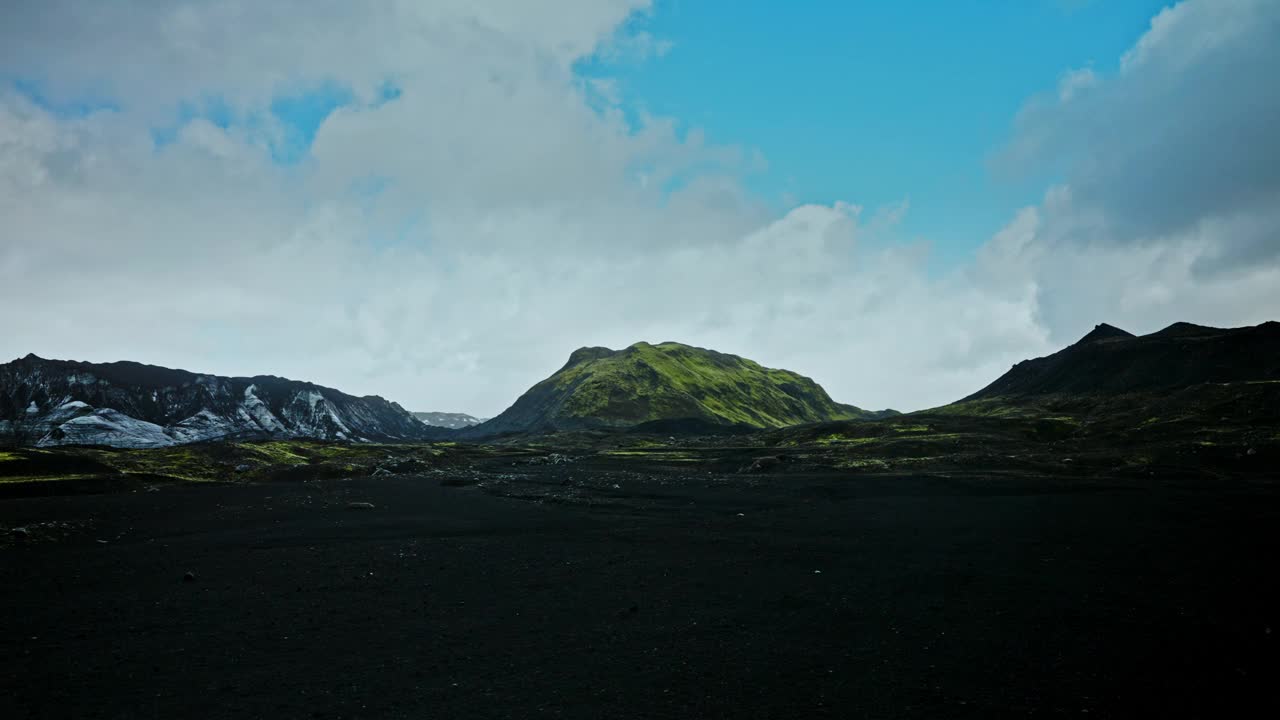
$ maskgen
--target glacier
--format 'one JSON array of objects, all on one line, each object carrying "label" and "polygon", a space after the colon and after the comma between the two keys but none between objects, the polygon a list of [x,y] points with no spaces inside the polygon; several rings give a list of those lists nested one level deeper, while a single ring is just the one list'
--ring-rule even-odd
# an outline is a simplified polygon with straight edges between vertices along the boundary
[{"label": "glacier", "polygon": [[150,448],[227,439],[266,438],[300,438],[360,442],[408,441],[438,439],[447,431],[426,426],[399,405],[377,396],[358,397],[311,383],[270,376],[243,378],[217,376],[127,362],[99,364],[45,359],[31,355],[0,366],[0,440],[35,446],[100,445],[127,448]]}]

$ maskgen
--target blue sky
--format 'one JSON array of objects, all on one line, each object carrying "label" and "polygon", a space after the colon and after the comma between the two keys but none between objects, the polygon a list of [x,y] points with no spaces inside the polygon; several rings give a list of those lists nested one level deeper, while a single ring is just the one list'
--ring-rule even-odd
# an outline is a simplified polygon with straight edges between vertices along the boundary
[{"label": "blue sky", "polygon": [[[650,12],[634,16],[627,30],[647,32],[665,50],[645,56],[605,54],[577,64],[580,76],[613,78],[618,84],[622,106],[633,117],[643,112],[675,120],[682,130],[701,129],[709,142],[760,151],[768,166],[746,178],[746,185],[779,211],[799,202],[828,204],[844,200],[872,210],[909,201],[901,236],[931,241],[934,268],[945,268],[963,260],[1005,224],[1017,208],[1036,203],[1054,176],[996,177],[988,160],[1008,137],[1019,108],[1035,94],[1051,92],[1064,72],[1085,66],[1106,75],[1164,5],[1160,0],[1006,0],[983,4],[980,17],[970,4],[933,0],[903,3],[802,2],[785,7],[768,1],[658,0]],[[303,159],[318,127],[332,111],[355,100],[342,85],[327,83],[276,99],[269,109],[288,131],[269,143],[276,161],[289,165]],[[179,126],[202,116],[220,127],[254,126],[258,119],[238,117],[217,96],[181,106],[170,124],[153,129],[158,146],[171,142]],[[14,86],[49,109],[71,116],[113,106],[109,103],[46,101],[36,81],[19,77]],[[383,102],[398,98],[400,89],[388,83],[382,93]]]},{"label": "blue sky", "polygon": [[[964,260],[1007,222],[1017,208],[1035,204],[1055,177],[996,177],[988,160],[1008,137],[1019,108],[1032,96],[1053,91],[1062,73],[1085,66],[1106,75],[1165,4],[1157,0],[1006,0],[984,4],[979,16],[970,4],[932,0],[904,3],[813,1],[784,6],[766,1],[658,0],[650,12],[634,16],[626,31],[647,33],[664,51],[645,55],[604,53],[575,66],[582,78],[607,77],[617,81],[623,108],[633,118],[642,112],[675,120],[682,131],[699,128],[711,143],[760,151],[768,166],[746,178],[746,185],[779,212],[797,203],[851,202],[872,211],[907,201],[910,205],[900,236],[932,243],[932,267],[944,269]],[[303,159],[320,124],[334,110],[355,101],[351,90],[328,81],[276,99],[268,109],[287,131],[267,141],[277,162],[290,165]],[[260,118],[238,117],[217,95],[181,105],[171,123],[152,129],[158,147],[173,141],[177,129],[195,117],[204,117],[219,127],[261,127]],[[47,108],[71,116],[114,107],[110,102],[49,102],[37,81],[18,77],[13,86]],[[379,102],[395,100],[401,90],[388,82]]]},{"label": "blue sky", "polygon": [[[923,409],[970,394],[1021,360],[1053,352],[1103,321],[1141,333],[1181,320],[1211,325],[1254,324],[1280,314],[1280,178],[1274,118],[1280,117],[1280,2],[1260,0],[991,0],[987,2],[748,2],[665,0],[635,12],[636,0],[578,0],[379,3],[207,0],[119,3],[63,0],[15,4],[0,25],[0,210],[16,243],[0,244],[0,277],[15,297],[44,296],[50,276],[68,287],[150,287],[126,312],[91,293],[63,294],[43,304],[11,303],[0,354],[140,361],[234,375],[266,372],[389,397],[415,408],[494,414],[580,347],[678,339],[813,376],[839,400],[871,408]],[[872,213],[910,203],[900,227],[867,241],[849,218],[848,202]],[[723,177],[724,147],[765,159],[744,177]],[[646,163],[676,174],[663,193],[635,191]],[[610,101],[629,118],[661,117],[654,132],[620,133]],[[1059,95],[1062,78],[1083,68],[1089,80]],[[704,137],[700,145],[668,136],[667,123]]]},{"label": "blue sky", "polygon": [[1037,93],[1052,92],[1066,70],[1090,66],[1097,72],[1109,73],[1165,3],[1149,0],[1100,1],[1012,0],[982,3],[979,17],[974,4],[942,0],[884,3],[826,1],[797,3],[659,0],[652,13],[633,21],[658,41],[671,43],[666,53],[640,61],[598,60],[579,66],[583,75],[617,77],[625,107],[677,119],[685,127],[701,127],[712,142],[760,149],[769,169],[750,180],[750,186],[780,205],[789,197],[818,204],[844,200],[872,209],[909,199],[911,207],[903,226],[906,236],[932,240],[936,260],[945,265],[970,253],[1008,221],[1015,208],[1037,202],[1051,178],[993,179],[987,159],[1008,138],[1012,121],[1025,101]]}]

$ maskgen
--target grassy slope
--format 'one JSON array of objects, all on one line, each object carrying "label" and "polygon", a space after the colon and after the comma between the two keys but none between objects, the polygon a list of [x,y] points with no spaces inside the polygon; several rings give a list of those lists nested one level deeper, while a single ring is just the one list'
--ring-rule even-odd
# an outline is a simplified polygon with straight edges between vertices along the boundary
[{"label": "grassy slope", "polygon": [[1270,466],[1280,452],[1280,381],[1248,381],[1202,384],[1167,393],[1131,393],[1120,395],[1053,395],[972,399],[879,422],[842,422],[779,430],[762,436],[766,443],[806,465],[866,471],[975,472],[992,475],[1009,472],[1030,476],[1069,471],[1093,476],[1172,477],[1176,475],[1254,473]]},{"label": "grassy slope", "polygon": [[0,451],[0,485],[57,480],[111,479],[119,482],[182,481],[250,481],[288,477],[299,479],[369,475],[381,466],[400,471],[422,471],[448,460],[447,455],[452,446],[447,443],[390,445],[329,443],[305,440],[259,442],[207,443],[155,449],[118,449],[95,447],[74,447],[45,449],[25,448]]},{"label": "grassy slope", "polygon": [[545,381],[546,389],[569,394],[560,410],[564,417],[597,419],[606,424],[632,424],[672,418],[697,418],[718,423],[770,427],[861,417],[863,413],[856,408],[835,403],[820,386],[808,378],[789,371],[766,368],[751,360],[674,343],[653,344],[639,343],[622,351],[571,365]]}]

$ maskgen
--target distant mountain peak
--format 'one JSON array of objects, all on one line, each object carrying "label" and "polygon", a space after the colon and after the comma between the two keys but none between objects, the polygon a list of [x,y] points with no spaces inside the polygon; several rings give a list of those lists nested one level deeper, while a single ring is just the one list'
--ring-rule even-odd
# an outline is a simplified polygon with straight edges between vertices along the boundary
[{"label": "distant mountain peak", "polygon": [[1082,344],[1106,340],[1133,338],[1136,336],[1129,332],[1106,323],[1100,323],[1091,331],[1078,341],[1077,344]]},{"label": "distant mountain peak", "polygon": [[571,367],[597,359],[613,355],[615,351],[605,347],[597,346],[592,346],[588,347],[582,347],[572,352],[564,368]]},{"label": "distant mountain peak", "polygon": [[440,436],[440,431],[425,427],[398,405],[376,396],[359,398],[311,383],[267,376],[223,377],[130,362],[95,363],[44,359],[31,355],[0,366],[0,440],[40,446],[61,445],[107,445],[121,447],[156,447],[229,438],[294,437],[354,441],[422,440]]},{"label": "distant mountain peak", "polygon": [[1184,337],[1214,335],[1223,332],[1219,329],[1186,322],[1176,322],[1163,329],[1152,334],[1151,337]]},{"label": "distant mountain peak", "polygon": [[603,428],[630,428],[674,421],[690,421],[699,426],[751,427],[767,428],[814,422],[877,416],[857,408],[837,403],[813,380],[789,371],[766,368],[749,359],[674,342],[659,343],[637,342],[621,350],[587,346],[574,351],[561,369],[526,392],[506,412],[474,429],[473,435]]},{"label": "distant mountain peak", "polygon": [[436,412],[424,412],[420,411],[411,413],[415,418],[429,426],[451,429],[459,429],[473,426],[482,423],[485,419],[462,413]]},{"label": "distant mountain peak", "polygon": [[1051,355],[1021,362],[985,388],[964,400],[1054,395],[1111,395],[1146,392],[1165,392],[1207,383],[1225,383],[1280,379],[1280,365],[1273,360],[1280,352],[1280,326],[1270,324],[1230,329],[1209,328],[1186,323],[1177,323],[1162,331],[1138,338],[1104,323],[1080,341]]}]

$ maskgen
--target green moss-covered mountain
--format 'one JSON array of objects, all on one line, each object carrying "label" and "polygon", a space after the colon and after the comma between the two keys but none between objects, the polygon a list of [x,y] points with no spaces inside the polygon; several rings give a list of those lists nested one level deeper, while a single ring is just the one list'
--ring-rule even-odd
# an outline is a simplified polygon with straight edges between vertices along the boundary
[{"label": "green moss-covered mountain", "polygon": [[654,345],[642,342],[618,351],[600,347],[582,348],[573,353],[564,367],[523,394],[511,408],[470,432],[487,435],[515,432],[535,432],[597,428],[628,428],[650,423],[657,427],[674,427],[683,422],[692,427],[711,425],[768,428],[843,419],[872,418],[883,415],[833,401],[826,391],[811,379],[789,371],[766,368],[749,359],[671,342]]}]

